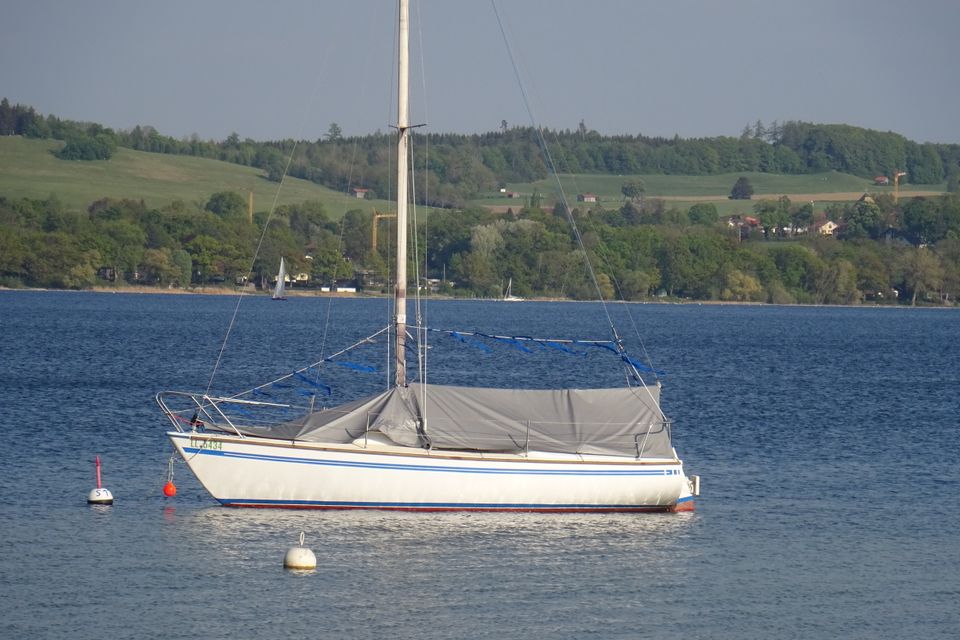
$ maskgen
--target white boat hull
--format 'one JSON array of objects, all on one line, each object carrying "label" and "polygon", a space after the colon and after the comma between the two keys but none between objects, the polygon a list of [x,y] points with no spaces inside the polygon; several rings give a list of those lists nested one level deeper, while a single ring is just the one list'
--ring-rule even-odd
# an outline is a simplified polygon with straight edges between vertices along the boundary
[{"label": "white boat hull", "polygon": [[346,445],[328,446],[218,434],[169,432],[168,436],[202,485],[224,506],[323,509],[383,509],[421,511],[447,511],[456,510],[578,512],[684,511],[693,509],[692,487],[679,460],[648,461],[594,456],[588,460],[576,455],[532,454],[527,457],[498,454],[449,453],[397,447]]}]

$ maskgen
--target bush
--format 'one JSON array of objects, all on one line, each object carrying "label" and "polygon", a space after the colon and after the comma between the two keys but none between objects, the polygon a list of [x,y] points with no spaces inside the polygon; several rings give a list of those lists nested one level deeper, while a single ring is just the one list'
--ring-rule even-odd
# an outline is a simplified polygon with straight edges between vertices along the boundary
[{"label": "bush", "polygon": [[754,192],[754,189],[746,177],[741,176],[736,182],[731,191],[730,199],[739,200],[750,200]]},{"label": "bush", "polygon": [[80,135],[70,139],[60,151],[55,154],[58,158],[66,160],[106,160],[110,159],[115,148],[115,144],[108,136],[102,134],[94,136]]}]

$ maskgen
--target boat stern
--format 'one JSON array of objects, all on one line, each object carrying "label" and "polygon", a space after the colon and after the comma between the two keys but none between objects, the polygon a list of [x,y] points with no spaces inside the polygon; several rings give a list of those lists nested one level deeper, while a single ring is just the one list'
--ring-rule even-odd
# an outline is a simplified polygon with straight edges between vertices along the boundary
[{"label": "boat stern", "polygon": [[684,484],[680,495],[676,503],[671,510],[674,512],[689,512],[695,510],[695,498],[700,495],[700,478],[698,475],[684,476]]}]

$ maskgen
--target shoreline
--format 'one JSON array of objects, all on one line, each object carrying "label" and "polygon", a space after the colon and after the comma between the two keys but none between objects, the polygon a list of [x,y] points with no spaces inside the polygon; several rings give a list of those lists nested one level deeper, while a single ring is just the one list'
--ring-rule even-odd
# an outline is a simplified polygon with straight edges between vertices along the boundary
[{"label": "shoreline", "polygon": [[[103,287],[97,286],[86,289],[64,289],[31,287],[13,288],[0,286],[0,291],[64,292],[77,293],[110,293],[133,294],[184,295],[209,295],[226,296],[245,295],[259,297],[270,297],[271,292],[253,291],[255,292],[217,287],[210,287],[186,289],[180,288],[160,288],[145,286],[134,286],[128,285],[119,287]],[[371,294],[346,292],[342,293],[293,291],[287,290],[286,297],[337,297],[341,298],[352,297],[378,297]]]},{"label": "shoreline", "polygon": [[[0,292],[12,291],[85,293],[181,295],[247,296],[269,298],[270,292],[257,291],[253,292],[217,287],[186,289],[163,289],[145,286],[134,286],[128,285],[120,287],[95,287],[88,289],[62,289],[27,287],[21,288],[0,287]],[[852,305],[826,304],[777,303],[746,301],[702,300],[673,300],[652,299],[628,301],[613,300],[604,302],[615,304],[624,303],[642,305],[654,304],[658,305],[743,306],[831,308],[872,308],[931,309],[957,309],[958,305],[942,305],[860,304]],[[347,292],[293,291],[287,290],[287,298],[329,298],[352,299],[377,299],[391,297],[380,293]],[[495,298],[457,297],[453,296],[427,296],[424,300],[451,300],[503,302]],[[523,302],[561,302],[565,303],[598,302],[598,300],[574,300],[566,298],[526,298]]]}]

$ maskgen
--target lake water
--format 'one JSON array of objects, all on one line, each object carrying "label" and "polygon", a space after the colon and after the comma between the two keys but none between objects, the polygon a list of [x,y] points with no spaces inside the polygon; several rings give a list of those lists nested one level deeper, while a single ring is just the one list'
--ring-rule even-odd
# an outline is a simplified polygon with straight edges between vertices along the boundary
[{"label": "lake water", "polygon": [[[330,354],[386,324],[389,310],[385,300],[292,299],[284,303],[228,297],[0,291],[0,422],[8,439],[2,455],[0,530],[0,637],[7,638],[738,638],[954,638],[960,635],[960,500],[958,496],[960,352],[960,310],[614,304],[609,311],[635,356],[641,352],[637,334],[664,377],[663,406],[674,422],[675,443],[689,473],[702,475],[702,493],[693,514],[626,515],[430,514],[232,510],[216,506],[182,464],[175,464],[176,498],[162,497],[171,447],[163,434],[168,425],[152,399],[156,391],[205,389],[234,311],[237,316],[212,386],[218,389],[242,389]],[[428,356],[432,382],[533,385],[617,383],[617,366],[599,350],[584,356],[496,347],[491,352],[438,335]],[[427,305],[429,325],[519,335],[607,338],[606,316],[599,304],[450,302]],[[363,347],[350,358],[379,368],[375,374],[336,368],[325,373],[335,399],[382,388],[388,378],[374,347]],[[320,564],[314,573],[286,572],[281,560],[302,529]],[[85,496],[95,486],[94,455],[102,457],[104,483],[117,498],[113,507],[89,507]]]}]

